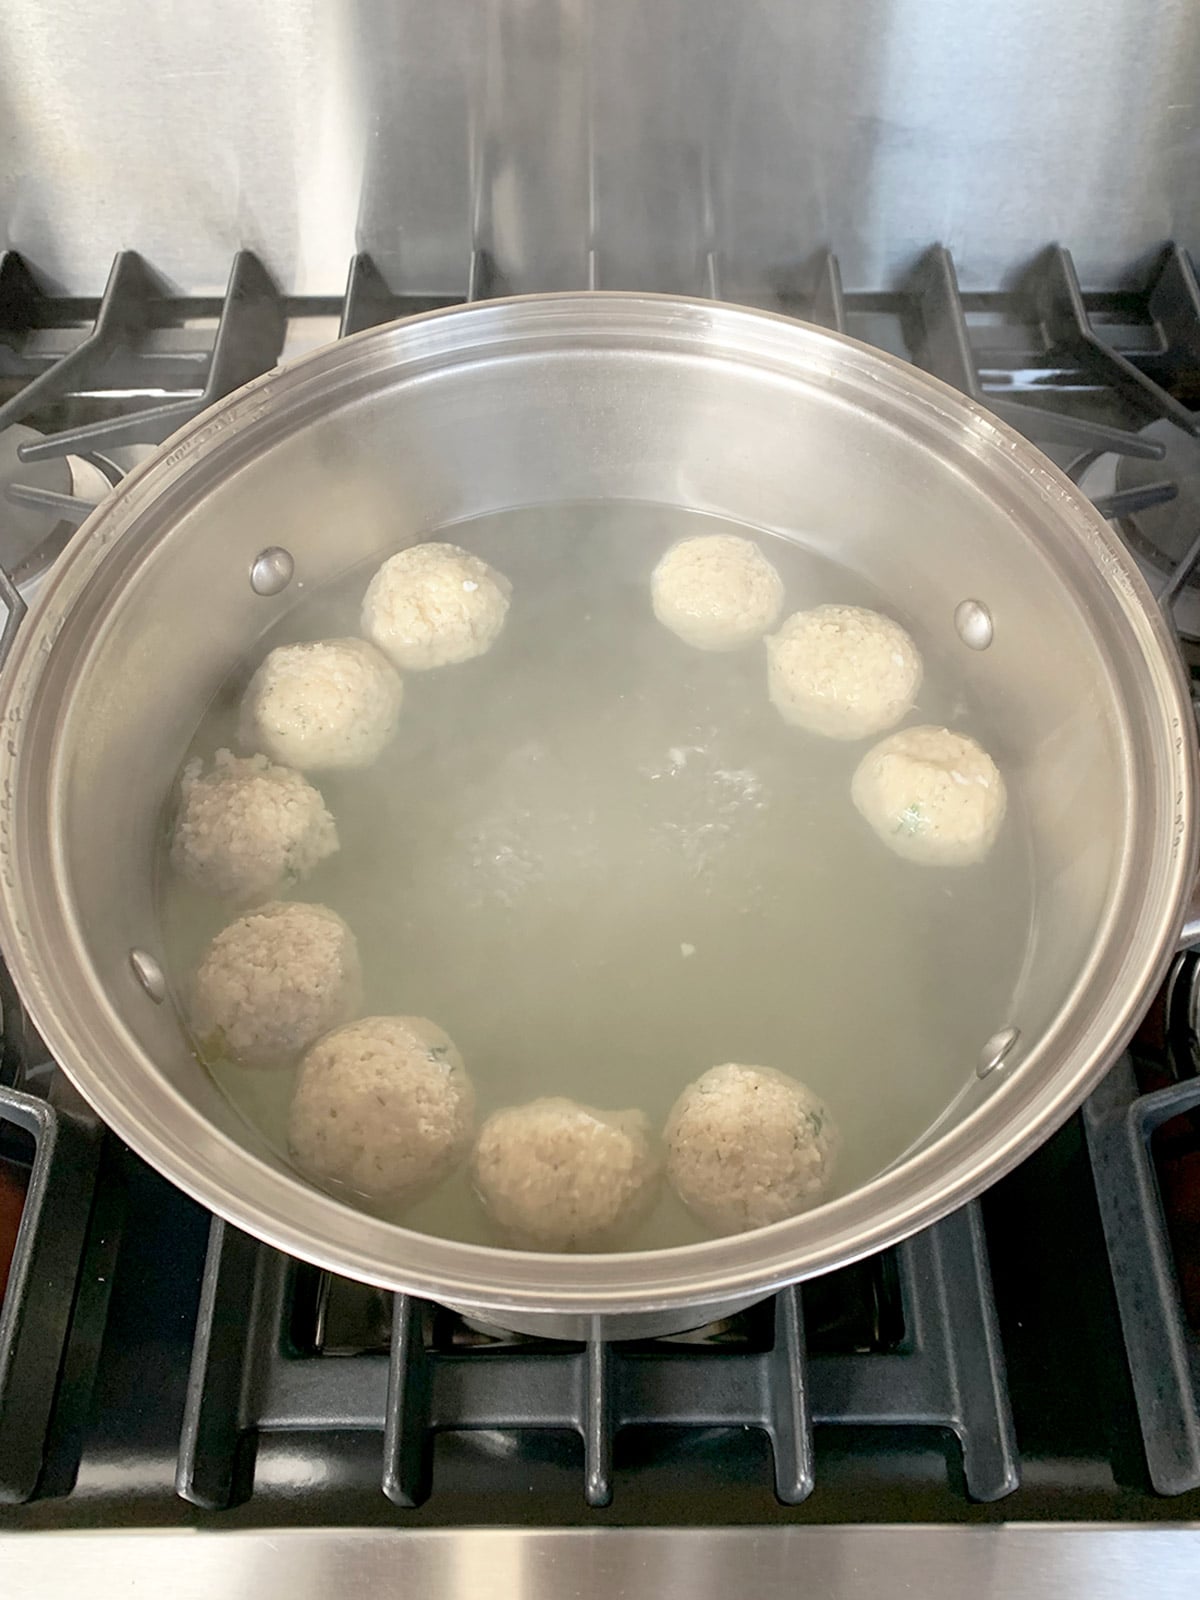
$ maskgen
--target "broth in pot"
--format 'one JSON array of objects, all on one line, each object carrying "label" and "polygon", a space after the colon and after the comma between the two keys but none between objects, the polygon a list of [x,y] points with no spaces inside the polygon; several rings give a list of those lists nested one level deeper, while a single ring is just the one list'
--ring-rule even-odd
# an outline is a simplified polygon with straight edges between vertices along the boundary
[{"label": "broth in pot", "polygon": [[[767,695],[767,652],[761,637],[732,652],[693,648],[661,624],[651,608],[650,576],[665,551],[686,536],[726,532],[752,539],[782,578],[783,617],[827,603],[870,607],[909,628],[925,665],[916,704],[899,726],[934,725],[978,739],[1005,772],[1005,751],[991,739],[987,708],[966,698],[950,664],[889,597],[803,543],[678,509],[621,502],[511,510],[430,533],[480,557],[512,584],[511,605],[495,644],[472,660],[405,672],[396,733],[369,765],[309,773],[335,825],[340,848],[319,851],[285,898],[331,908],[354,933],[363,971],[354,1015],[428,1018],[457,1048],[474,1087],[479,1121],[500,1109],[549,1096],[612,1112],[643,1112],[653,1146],[682,1090],[720,1063],[746,1063],[787,1073],[812,1091],[838,1126],[840,1149],[826,1199],[862,1185],[921,1139],[973,1078],[980,1041],[1008,1022],[1034,915],[1032,853],[1020,797],[1009,775],[1007,816],[986,859],[971,865],[919,864],[883,844],[851,799],[853,773],[879,736],[840,740],[788,725]],[[250,747],[239,743],[239,711],[251,675],[275,645],[357,636],[370,567],[304,597],[229,678],[196,731],[189,760]],[[197,888],[172,867],[167,828],[160,867],[160,905],[171,978],[185,1014],[194,973],[208,942],[247,907]],[[487,1244],[509,1243],[474,1192],[466,1158],[414,1203],[386,1204],[342,1183],[330,1186],[342,1198],[428,1234]],[[240,1065],[207,1038],[199,1052],[230,1101],[284,1155],[297,1067]],[[712,1233],[664,1183],[604,1247],[637,1250],[691,1243]]]}]

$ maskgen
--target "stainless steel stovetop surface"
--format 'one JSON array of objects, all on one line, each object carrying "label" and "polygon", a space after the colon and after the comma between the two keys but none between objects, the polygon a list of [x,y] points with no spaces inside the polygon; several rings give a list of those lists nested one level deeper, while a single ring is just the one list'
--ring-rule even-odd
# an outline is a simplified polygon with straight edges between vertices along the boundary
[{"label": "stainless steel stovetop surface", "polygon": [[1078,1527],[969,1530],[945,1526],[898,1527],[866,1526],[795,1529],[468,1530],[410,1534],[355,1528],[202,1536],[146,1532],[49,1536],[49,1540],[0,1539],[0,1571],[10,1595],[50,1600],[170,1593],[174,1600],[325,1599],[334,1593],[346,1600],[475,1600],[484,1596],[540,1600],[643,1600],[726,1600],[731,1595],[763,1600],[792,1600],[799,1594],[849,1600],[888,1600],[911,1593],[925,1600],[1009,1600],[1013,1597],[1106,1600],[1153,1594],[1155,1600],[1193,1600],[1200,1571],[1200,1530],[1180,1527],[1155,1530]]}]

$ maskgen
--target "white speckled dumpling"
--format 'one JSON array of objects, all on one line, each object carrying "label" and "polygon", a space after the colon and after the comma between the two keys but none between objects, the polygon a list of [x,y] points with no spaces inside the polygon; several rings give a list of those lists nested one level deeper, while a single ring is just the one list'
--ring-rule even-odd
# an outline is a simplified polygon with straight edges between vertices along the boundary
[{"label": "white speckled dumpling", "polygon": [[761,637],[778,619],[784,600],[784,585],[776,569],[753,541],[737,535],[717,534],[687,537],[671,547],[658,562],[651,579],[651,597],[654,614],[661,623],[688,644],[707,651],[720,652],[738,650]]},{"label": "white speckled dumpling", "polygon": [[325,906],[295,902],[275,902],[252,911],[222,930],[209,944],[193,980],[189,1015],[192,1031],[206,1057],[225,1056],[249,1068],[289,1065],[325,1032],[349,1020],[361,1005],[360,964],[354,935],[338,915]]},{"label": "white speckled dumpling", "polygon": [[180,805],[172,836],[171,859],[174,869],[203,890],[240,900],[269,895],[301,879],[339,848],[336,826],[319,792],[297,772],[273,764],[260,754],[242,760],[223,748],[216,753],[212,770],[205,775],[200,760],[189,763],[182,776]]},{"label": "white speckled dumpling", "polygon": [[459,1165],[469,1150],[473,1134],[475,1095],[458,1050],[440,1027],[424,1018],[405,1016],[375,1016],[353,1022],[328,1033],[309,1050],[300,1068],[289,1117],[288,1143],[297,1164],[318,1182],[342,1185],[377,1202],[403,1207],[427,1194]]},{"label": "white speckled dumpling", "polygon": [[656,1194],[660,1168],[650,1137],[647,1119],[640,1111],[603,1112],[564,1098],[545,1098],[494,1113],[482,1126],[473,1156],[473,1178],[478,1195],[506,1241],[520,1248],[550,1251],[577,1251],[619,1247],[625,1234],[646,1214]]},{"label": "white speckled dumpling", "polygon": [[244,748],[261,750],[274,760],[302,771],[365,767],[374,761],[394,734],[403,694],[402,680],[388,661],[370,645],[361,639],[343,638],[282,646],[270,651],[252,678],[242,703],[239,737]]},{"label": "white speckled dumpling", "polygon": [[853,776],[851,790],[854,805],[889,849],[910,861],[933,866],[968,866],[985,858],[994,843],[1006,814],[1007,798],[1003,777],[986,751],[971,737],[932,725],[900,729],[867,752]]},{"label": "white speckled dumpling", "polygon": [[669,1114],[664,1133],[667,1179],[689,1209],[718,1234],[731,1234],[774,1223],[814,1207],[829,1189],[840,1139],[827,1107],[807,1086],[775,1069],[729,1063],[710,1069],[683,1091]]},{"label": "white speckled dumpling", "polygon": [[923,678],[922,660],[909,634],[895,621],[869,609],[843,605],[824,605],[790,616],[775,635],[767,640],[769,698],[787,723],[830,738],[848,740],[870,737],[895,725],[912,709]]},{"label": "white speckled dumpling", "polygon": [[370,581],[363,600],[361,618],[362,632],[402,670],[420,671],[464,662],[488,652],[502,631],[510,603],[511,583],[477,556],[449,543],[427,542],[414,545],[387,559]]}]

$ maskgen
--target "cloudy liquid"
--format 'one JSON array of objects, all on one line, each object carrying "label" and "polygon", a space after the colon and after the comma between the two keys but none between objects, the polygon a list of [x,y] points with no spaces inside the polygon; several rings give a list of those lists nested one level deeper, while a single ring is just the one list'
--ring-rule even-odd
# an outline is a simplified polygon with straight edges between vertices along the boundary
[{"label": "cloudy liquid", "polygon": [[[833,1196],[855,1187],[902,1156],[971,1079],[981,1042],[1007,1021],[1032,917],[1032,868],[1018,794],[989,859],[970,869],[927,869],[891,855],[850,804],[850,775],[870,742],[832,742],[786,726],[767,699],[764,646],[717,655],[688,648],[653,619],[648,578],[662,552],[683,535],[730,530],[754,536],[785,579],[789,611],[836,600],[905,615],[856,576],[795,543],[681,510],[609,504],[510,511],[438,531],[506,573],[514,587],[506,628],[490,654],[460,666],[407,675],[398,737],[371,769],[313,776],[337,822],[343,848],[290,895],[337,909],[358,936],[369,1014],[419,1014],[437,1021],[457,1043],[478,1091],[480,1115],[543,1095],[565,1096],[605,1109],[642,1108],[657,1129],[684,1085],[724,1061],[774,1066],[801,1078],[826,1100],[842,1132]],[[197,731],[192,755],[234,746],[237,704],[250,675],[269,647],[355,633],[370,567],[300,601],[231,676]],[[174,980],[182,990],[207,940],[237,913],[182,883],[162,864],[164,938]],[[239,1111],[285,1153],[292,1071],[251,1071],[216,1062],[210,1069]],[[365,1208],[429,1233],[476,1242],[497,1242],[462,1172],[403,1215],[364,1202]],[[989,743],[985,708],[969,704],[926,638],[914,633],[927,670],[913,721],[947,724]],[[665,1190],[657,1210],[621,1245],[648,1248],[694,1242],[706,1233]]]}]

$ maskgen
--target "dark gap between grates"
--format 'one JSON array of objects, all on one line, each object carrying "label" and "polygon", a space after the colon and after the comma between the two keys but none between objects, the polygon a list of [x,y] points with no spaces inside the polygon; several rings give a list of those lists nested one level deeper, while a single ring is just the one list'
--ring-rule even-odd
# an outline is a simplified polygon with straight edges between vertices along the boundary
[{"label": "dark gap between grates", "polygon": [[1169,1119],[1152,1133],[1150,1144],[1151,1156],[1171,1247],[1184,1318],[1192,1334],[1200,1339],[1200,1085],[1195,1085],[1195,1096],[1190,1108]]},{"label": "dark gap between grates", "polygon": [[8,1121],[0,1120],[0,1311],[2,1311],[12,1264],[15,1257],[19,1232],[37,1146],[34,1137],[28,1130]]}]

